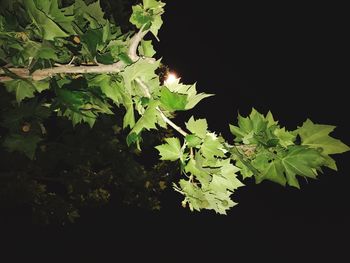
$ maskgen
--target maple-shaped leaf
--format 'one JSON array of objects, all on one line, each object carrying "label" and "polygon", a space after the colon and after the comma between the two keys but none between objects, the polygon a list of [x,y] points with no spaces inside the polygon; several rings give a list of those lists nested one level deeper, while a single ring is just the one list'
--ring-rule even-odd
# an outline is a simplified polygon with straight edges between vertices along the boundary
[{"label": "maple-shaped leaf", "polygon": [[[136,62],[126,67],[121,73],[123,77],[126,89],[127,92],[131,94],[137,93],[137,91],[133,89],[133,82],[134,82],[136,78],[140,78],[142,81],[146,82],[158,76],[155,73],[155,71],[159,66],[160,61],[159,60],[155,62],[151,63],[145,60],[141,59]],[[142,92],[138,92],[140,93],[135,95],[143,96]]]},{"label": "maple-shaped leaf", "polygon": [[192,84],[188,90],[187,90],[185,94],[188,94],[187,102],[186,106],[186,110],[192,109],[194,107],[202,100],[209,97],[214,96],[214,94],[201,93],[197,93],[196,87],[195,83],[193,86]]},{"label": "maple-shaped leaf", "polygon": [[2,116],[2,120],[1,125],[14,132],[17,131],[21,124],[22,124],[28,119],[37,121],[41,122],[50,116],[51,112],[48,107],[45,107],[39,103],[37,99],[33,99],[26,101],[17,106],[12,109],[7,111],[6,114]]},{"label": "maple-shaped leaf", "polygon": [[286,179],[284,175],[284,171],[283,166],[280,159],[271,159],[271,157],[265,152],[261,152],[261,153],[257,155],[255,159],[252,162],[252,166],[259,171],[259,174],[255,174],[255,177],[256,183],[260,183],[264,180],[269,180],[284,186],[286,183]]},{"label": "maple-shaped leaf", "polygon": [[165,3],[161,2],[162,1],[152,0],[143,0],[143,5],[145,9],[156,9],[161,8],[165,6]]},{"label": "maple-shaped leaf", "polygon": [[350,150],[349,146],[348,146],[339,140],[334,138],[328,135],[336,128],[336,126],[328,125],[314,124],[311,120],[307,119],[303,124],[302,127],[298,128],[297,132],[301,138],[302,144],[314,148],[322,148],[322,153],[327,155],[330,154],[334,154],[343,153]]},{"label": "maple-shaped leaf", "polygon": [[100,0],[95,1],[92,3],[88,5],[82,0],[76,0],[74,4],[74,6],[75,16],[79,18],[80,17],[86,19],[89,23],[90,27],[94,29],[99,28],[104,25],[105,25],[107,20],[105,19],[104,18],[104,13],[100,5]]},{"label": "maple-shaped leaf", "polygon": [[177,138],[171,137],[173,138],[165,138],[166,144],[163,144],[155,147],[159,152],[161,156],[160,160],[167,160],[174,161],[181,158],[183,154],[180,143],[179,139]]},{"label": "maple-shaped leaf", "polygon": [[185,171],[186,173],[190,173],[196,177],[196,179],[200,182],[202,186],[208,186],[209,183],[211,179],[211,176],[209,172],[201,166],[199,162],[192,158],[191,158],[185,167]]},{"label": "maple-shaped leaf", "polygon": [[23,99],[28,98],[32,98],[34,97],[34,93],[36,90],[34,85],[28,81],[27,81],[20,79],[14,79],[16,80],[12,80],[5,82],[5,86],[6,86],[8,92],[12,92],[15,93],[16,99],[19,104]]},{"label": "maple-shaped leaf", "polygon": [[183,194],[186,198],[185,197],[186,202],[188,202],[190,210],[192,211],[195,210],[199,211],[203,208],[204,208],[208,205],[208,201],[207,201],[203,192],[201,188],[189,181],[182,179],[179,182],[180,188],[176,185],[174,185],[174,189],[179,192]]},{"label": "maple-shaped leaf", "polygon": [[268,123],[267,127],[272,127],[270,126],[278,125],[278,121],[274,120],[274,118],[270,110],[266,115],[265,118],[266,119]]},{"label": "maple-shaped leaf", "polygon": [[237,142],[241,142],[241,141],[245,144],[258,143],[258,141],[255,136],[255,135],[266,131],[269,123],[270,125],[271,123],[271,119],[267,119],[260,113],[253,108],[249,116],[247,117],[242,117],[239,113],[238,116],[238,126],[232,125],[230,123],[229,127],[231,132],[235,137],[235,141]]},{"label": "maple-shaped leaf", "polygon": [[187,96],[187,102],[185,108],[187,110],[191,109],[201,101],[202,99],[213,96],[213,94],[200,93],[198,94],[197,95],[196,84],[191,85],[187,85],[183,84],[180,82],[180,78],[176,78],[175,80],[170,83],[165,83],[165,85],[170,91],[188,95]]},{"label": "maple-shaped leaf", "polygon": [[11,134],[5,138],[4,143],[3,141],[3,146],[7,148],[9,152],[11,152],[15,151],[20,152],[26,155],[29,159],[33,160],[35,156],[35,152],[37,147],[37,144],[42,140],[39,136],[35,135],[27,135],[23,136],[19,134]]},{"label": "maple-shaped leaf", "polygon": [[225,151],[223,146],[216,135],[212,133],[208,133],[205,138],[202,145],[200,150],[204,157],[209,160],[214,160],[216,156],[217,157],[224,157],[225,155]]},{"label": "maple-shaped leaf", "polygon": [[153,57],[156,52],[153,47],[152,42],[151,40],[141,40],[140,47],[139,45],[138,50],[141,56],[142,55],[148,57]]},{"label": "maple-shaped leaf", "polygon": [[154,16],[151,24],[150,30],[154,36],[155,36],[158,41],[159,41],[158,36],[158,32],[161,27],[163,23],[163,21],[159,13],[158,15]]},{"label": "maple-shaped leaf", "polygon": [[148,130],[152,129],[156,129],[155,123],[156,125],[157,121],[157,116],[158,114],[157,107],[159,103],[158,101],[150,101],[143,115],[136,123],[130,132],[130,133],[134,133],[138,134],[144,129]]},{"label": "maple-shaped leaf", "polygon": [[117,105],[123,103],[123,90],[122,85],[120,82],[113,80],[111,76],[106,74],[99,74],[89,79],[88,80],[88,86],[91,87],[99,87],[104,94],[109,98]]},{"label": "maple-shaped leaf", "polygon": [[286,148],[290,145],[293,145],[296,138],[296,134],[295,136],[292,132],[286,131],[284,127],[282,128],[276,128],[273,132],[273,134],[277,137],[279,141],[278,143],[282,146]]},{"label": "maple-shaped leaf", "polygon": [[129,21],[139,29],[144,26],[144,29],[149,29],[150,26],[153,18],[150,12],[145,11],[142,5],[135,5],[133,6],[132,7],[132,14],[129,20]]},{"label": "maple-shaped leaf", "polygon": [[164,12],[164,9],[165,3],[161,2],[162,1],[150,0],[143,0],[143,8],[144,12],[142,14],[139,10],[133,9],[133,14],[136,17],[132,20],[135,25],[136,25],[142,21],[144,23],[142,15],[149,14],[150,16],[150,21],[142,24],[145,24],[150,23],[150,27],[149,29],[154,36],[159,42],[158,36],[158,32],[163,23],[161,16]]},{"label": "maple-shaped leaf", "polygon": [[317,150],[300,146],[293,146],[289,147],[286,155],[281,160],[284,167],[285,172],[288,184],[295,187],[300,188],[296,175],[304,176],[311,178],[316,178],[317,174],[317,170],[325,163],[325,160]]},{"label": "maple-shaped leaf", "polygon": [[186,128],[194,134],[200,138],[203,139],[206,137],[208,126],[206,119],[199,119],[195,120],[193,116],[192,116],[186,124]]},{"label": "maple-shaped leaf", "polygon": [[190,134],[185,136],[185,139],[187,143],[188,147],[199,147],[200,143],[201,145],[202,140],[200,138],[193,134]]},{"label": "maple-shaped leaf", "polygon": [[239,187],[243,186],[243,184],[235,177],[237,177],[236,172],[240,170],[239,169],[231,164],[229,163],[229,159],[227,159],[224,164],[217,173],[213,174],[212,180],[210,183],[210,188],[214,191],[221,192],[225,192],[228,190],[233,191]]},{"label": "maple-shaped leaf", "polygon": [[165,108],[166,109],[170,111],[185,110],[185,108],[187,101],[187,95],[183,94],[175,93],[176,92],[171,92],[167,87],[163,87],[161,90],[161,92],[160,101]]},{"label": "maple-shaped leaf", "polygon": [[122,94],[123,100],[123,105],[125,106],[126,110],[126,112],[123,119],[123,128],[125,128],[129,126],[131,128],[135,125],[135,121],[134,108],[132,99],[130,95],[126,93],[124,93]]},{"label": "maple-shaped leaf", "polygon": [[266,150],[259,152],[251,163],[256,170],[258,170],[258,174],[254,173],[257,184],[264,180],[269,180],[280,184],[284,186],[287,183],[292,186],[300,188],[296,175],[302,176],[315,179],[317,175],[317,171],[320,170],[321,166],[325,164],[325,158],[316,150],[305,146],[293,145],[284,150],[280,151],[276,155]]},{"label": "maple-shaped leaf", "polygon": [[240,169],[230,163],[230,159],[226,159],[223,163],[223,165],[221,168],[221,175],[229,181],[230,181],[230,183],[227,188],[228,189],[233,191],[239,187],[244,186],[244,185],[241,181],[237,179],[237,175],[236,173],[241,170]]},{"label": "maple-shaped leaf", "polygon": [[69,35],[59,27],[59,25],[55,22],[41,10],[36,7],[35,1],[23,1],[29,16],[32,20],[35,25],[40,31],[43,39],[48,40],[53,40],[57,37],[68,37]]},{"label": "maple-shaped leaf", "polygon": [[72,23],[74,20],[73,10],[74,6],[72,5],[65,8],[59,8],[58,0],[51,0],[47,1],[35,1],[37,8],[42,11],[55,22],[59,24],[65,31],[70,33],[73,34],[75,33],[73,27],[72,28]]}]

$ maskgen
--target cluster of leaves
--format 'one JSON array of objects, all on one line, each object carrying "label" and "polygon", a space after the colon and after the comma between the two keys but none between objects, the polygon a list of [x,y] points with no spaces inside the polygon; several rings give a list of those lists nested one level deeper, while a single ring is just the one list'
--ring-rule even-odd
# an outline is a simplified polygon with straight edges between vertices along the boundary
[{"label": "cluster of leaves", "polygon": [[162,160],[180,161],[182,172],[189,180],[180,179],[179,185],[174,184],[174,189],[184,195],[183,207],[188,203],[191,210],[212,209],[218,213],[225,214],[227,209],[236,204],[229,197],[235,189],[243,185],[237,178],[238,173],[244,178],[255,176],[256,183],[268,180],[283,185],[287,184],[294,187],[300,188],[297,176],[315,179],[322,166],[337,170],[335,161],[328,155],[347,152],[350,148],[339,140],[333,138],[328,134],[333,131],[336,126],[315,124],[309,119],[300,127],[294,131],[288,131],[275,121],[271,112],[265,116],[253,109],[248,117],[238,116],[238,126],[230,125],[230,131],[235,137],[235,144],[230,145],[221,137],[207,130],[208,126],[205,119],[196,120],[192,117],[186,124],[187,129],[192,133],[186,136],[182,146],[178,138],[167,138],[165,144],[155,147],[159,150]]},{"label": "cluster of leaves", "polygon": [[243,178],[254,176],[257,184],[264,180],[269,180],[282,185],[288,185],[300,188],[296,175],[306,178],[310,178],[315,179],[322,166],[337,170],[335,161],[328,155],[342,153],[349,150],[350,148],[339,140],[330,137],[329,133],[333,131],[336,126],[315,124],[310,120],[305,121],[302,126],[293,131],[288,131],[283,127],[282,129],[270,112],[265,116],[253,109],[250,115],[247,117],[238,116],[238,126],[230,125],[230,129],[235,138],[235,142],[241,144],[238,146],[233,146],[231,150],[232,156],[230,157],[236,161],[236,165],[240,168]]},{"label": "cluster of leaves", "polygon": [[[82,211],[89,210],[95,207],[112,205],[116,208],[126,205],[141,207],[148,209],[160,209],[160,196],[166,187],[171,184],[170,180],[174,177],[177,170],[173,165],[162,162],[158,163],[152,162],[154,165],[145,164],[139,156],[140,152],[133,147],[127,147],[125,140],[125,135],[120,127],[121,121],[109,115],[100,118],[92,129],[85,125],[79,125],[73,128],[69,121],[55,117],[51,117],[45,121],[47,136],[44,140],[40,141],[35,160],[31,160],[18,152],[7,152],[4,147],[0,149],[2,164],[0,175],[0,204],[3,215],[13,216],[12,208],[17,207],[16,215],[23,210],[26,216],[31,216],[37,222],[47,224],[62,224],[75,221]],[[5,102],[1,101],[3,121],[1,126],[9,128],[1,131],[1,136],[7,133],[9,129],[17,127],[16,121],[30,123],[30,130],[34,126],[28,117],[39,116],[48,108],[39,109],[37,99],[24,101],[20,106],[15,105],[4,110]],[[28,138],[17,145],[6,145],[8,149],[22,148],[28,150],[28,158],[33,155],[35,149],[32,138],[36,132],[32,130],[26,132],[20,131],[26,137],[25,133],[29,133]],[[152,134],[147,141],[148,145],[144,145],[145,150],[151,149],[160,139],[161,134]],[[3,90],[0,95],[6,95]]]},{"label": "cluster of leaves", "polygon": [[[148,130],[156,128],[156,124],[162,127],[167,127],[157,111],[158,106],[164,109],[169,117],[173,111],[191,109],[202,99],[210,95],[197,94],[195,86],[184,85],[176,83],[167,87],[160,83],[159,76],[155,73],[160,65],[160,61],[151,61],[141,58],[134,63],[127,54],[130,43],[130,32],[123,34],[121,29],[105,18],[98,1],[88,5],[84,1],[79,0],[64,8],[59,7],[57,0],[28,2],[19,0],[13,2],[2,12],[1,21],[2,29],[0,40],[1,54],[0,58],[4,63],[19,67],[28,68],[32,73],[36,70],[55,66],[58,63],[77,65],[90,65],[111,64],[121,61],[126,64],[124,70],[117,74],[84,74],[74,75],[62,74],[40,81],[34,81],[21,78],[4,69],[14,80],[5,82],[8,91],[16,94],[18,104],[25,98],[31,98],[40,93],[49,100],[45,101],[45,106],[59,115],[67,117],[75,125],[82,122],[86,122],[92,127],[100,114],[111,114],[111,104],[124,107],[126,111],[123,120],[123,128],[129,127],[131,130],[127,140],[128,144],[136,143],[139,145],[142,130]],[[149,30],[156,36],[162,23],[161,16],[164,4],[158,1],[145,1],[141,4],[134,6],[130,22],[140,29]],[[142,40],[138,49],[140,55],[145,58],[154,56],[155,52],[150,40]],[[150,88],[151,97],[146,96],[140,81]]]},{"label": "cluster of leaves", "polygon": [[[156,0],[144,0],[132,7],[129,21],[136,31],[123,32],[113,19],[106,17],[99,0],[88,3],[82,0],[68,1],[48,0],[16,1],[3,1],[0,13],[0,57],[2,68],[1,75],[11,79],[4,82],[8,92],[15,95],[18,106],[13,111],[12,98],[5,99],[12,105],[3,109],[1,126],[5,128],[1,144],[10,152],[20,152],[41,165],[55,162],[44,156],[55,156],[54,151],[67,151],[65,155],[78,170],[71,170],[69,179],[92,182],[91,177],[101,174],[103,183],[97,183],[82,192],[72,183],[64,186],[71,200],[92,200],[103,203],[109,196],[106,186],[111,183],[111,174],[107,168],[113,167],[114,162],[132,164],[122,169],[118,166],[112,174],[119,174],[121,170],[131,181],[135,178],[125,171],[135,166],[130,159],[120,159],[121,152],[128,152],[117,140],[118,151],[97,158],[103,165],[97,171],[88,161],[91,156],[85,156],[84,142],[96,140],[79,134],[79,144],[71,144],[76,148],[68,157],[69,149],[57,149],[57,142],[49,155],[52,130],[48,129],[45,120],[51,115],[68,119],[79,129],[86,123],[93,129],[99,129],[97,124],[103,115],[121,119],[120,127],[126,131],[126,144],[140,150],[146,131],[173,126],[184,136],[184,140],[174,137],[167,137],[164,144],[157,146],[162,160],[178,161],[181,173],[186,177],[174,185],[175,190],[184,195],[183,206],[193,210],[210,209],[224,215],[235,203],[230,199],[234,190],[244,184],[236,178],[239,172],[244,178],[254,176],[257,183],[266,179],[284,185],[299,187],[297,175],[307,178],[314,178],[324,165],[336,170],[335,162],[329,155],[350,150],[346,145],[328,135],[335,126],[313,124],[309,120],[292,133],[279,126],[270,112],[265,116],[255,110],[247,117],[238,116],[238,126],[231,125],[230,129],[235,137],[235,142],[232,146],[219,135],[208,130],[207,120],[190,118],[186,125],[188,134],[169,120],[179,111],[190,110],[203,99],[213,95],[197,92],[196,85],[184,85],[178,79],[171,83],[163,82],[158,72],[162,63],[154,58],[155,54],[151,40],[137,39],[150,31],[157,40],[165,4]],[[53,200],[47,189],[37,181],[29,185],[48,200]],[[34,77],[39,72],[56,72],[44,79]],[[64,214],[77,215],[70,204]],[[107,144],[112,141],[111,137],[95,137],[105,139]],[[149,181],[142,186],[158,185]],[[22,77],[26,72],[31,74],[32,78]],[[72,68],[85,70],[73,72]],[[144,173],[137,170],[130,174]]]},{"label": "cluster of leaves", "polygon": [[187,176],[188,180],[181,179],[178,185],[174,184],[175,190],[183,194],[185,198],[181,204],[185,207],[188,202],[190,210],[212,209],[218,213],[225,214],[228,209],[236,204],[230,198],[233,191],[237,188],[243,185],[236,177],[236,173],[240,170],[230,163],[230,159],[226,155],[227,152],[223,138],[213,133],[208,131],[208,126],[205,119],[201,119],[195,120],[192,116],[186,124],[187,129],[192,133],[186,136],[182,146],[178,138],[167,138],[165,144],[156,147],[159,151],[161,156],[161,160],[180,161],[182,169],[182,173]]}]

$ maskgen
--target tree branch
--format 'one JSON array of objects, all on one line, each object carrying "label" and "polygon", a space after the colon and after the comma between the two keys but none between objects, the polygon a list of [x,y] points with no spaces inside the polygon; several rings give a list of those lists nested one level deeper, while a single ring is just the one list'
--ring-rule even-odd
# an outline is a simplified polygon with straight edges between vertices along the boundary
[{"label": "tree branch", "polygon": [[[82,65],[78,66],[72,66],[71,62],[66,65],[60,65],[56,67],[37,70],[31,74],[27,68],[9,68],[7,69],[22,78],[31,79],[35,81],[39,81],[57,74],[75,74],[98,73],[119,73],[126,65],[121,61],[117,62],[112,64],[107,65],[99,64],[101,65],[87,66]],[[130,43],[128,51],[128,55],[132,61],[136,61],[140,58],[137,54],[137,48],[143,38],[149,31],[147,30],[143,31],[143,26],[139,32],[134,35],[130,40]],[[0,82],[8,81],[12,79],[11,77],[7,76],[0,76]],[[0,69],[0,75],[4,75],[5,71]],[[154,61],[154,59],[150,59],[148,60]]]},{"label": "tree branch", "polygon": [[[51,68],[47,68],[34,71],[31,75],[28,69],[20,68],[9,68],[10,71],[22,78],[30,78],[35,81],[39,81],[57,74],[75,74],[98,73],[117,73],[121,71],[125,66],[123,62],[119,61],[111,65],[88,66],[78,66],[64,65],[56,67]],[[13,79],[6,76],[0,76],[0,81],[5,81]],[[1,69],[0,74],[5,74]]]},{"label": "tree branch", "polygon": [[128,56],[132,59],[130,60],[134,61],[138,60],[139,56],[137,54],[137,49],[139,44],[144,37],[149,31],[150,30],[147,30],[143,31],[144,27],[143,25],[138,32],[138,33],[133,36],[130,40],[131,43],[128,50]]},{"label": "tree branch", "polygon": [[[59,65],[56,67],[37,70],[30,74],[29,70],[25,68],[7,68],[12,72],[22,78],[31,79],[35,81],[39,81],[57,74],[75,74],[98,73],[118,73],[123,70],[126,65],[121,61],[108,65],[102,65],[104,64],[89,66],[84,65],[76,66],[72,66],[71,63],[64,65]],[[134,63],[140,58],[137,53],[137,49],[141,41],[144,37],[150,30],[143,30],[144,26],[130,39],[130,43],[128,51],[128,55]],[[159,107],[157,107],[157,111],[159,112],[161,117],[166,123],[172,127],[177,131],[184,136],[189,135],[182,128],[178,126],[169,119]],[[145,97],[151,98],[150,90],[146,83],[145,83],[140,79],[136,77],[136,81],[140,86],[144,93]],[[11,80],[12,78],[8,76],[0,76],[0,82],[7,81]],[[5,74],[4,70],[0,70],[0,75]],[[154,61],[154,58],[146,58],[147,60]]]},{"label": "tree branch", "polygon": [[177,131],[182,135],[184,136],[184,137],[188,135],[187,132],[185,132],[182,128],[178,126],[174,123],[168,118],[165,115],[162,110],[158,107],[155,109],[157,109],[160,114],[160,115],[164,121]]},{"label": "tree branch", "polygon": [[[158,107],[157,106],[157,111],[159,112],[162,119],[168,124],[181,134],[181,135],[186,136],[189,134],[180,127],[178,126],[174,123],[167,117],[165,115],[162,110]],[[139,84],[142,89],[146,98],[151,98],[151,94],[150,93],[149,88],[146,83],[144,83],[141,79],[137,78],[136,77],[135,81]]]}]

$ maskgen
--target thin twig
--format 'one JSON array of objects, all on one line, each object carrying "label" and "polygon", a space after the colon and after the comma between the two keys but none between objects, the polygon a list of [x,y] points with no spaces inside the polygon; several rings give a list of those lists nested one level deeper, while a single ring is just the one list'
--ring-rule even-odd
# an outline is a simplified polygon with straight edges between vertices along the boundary
[{"label": "thin twig", "polygon": [[184,137],[188,135],[188,133],[184,131],[181,127],[178,126],[165,116],[165,115],[162,110],[158,107],[156,108],[160,114],[161,118],[168,124],[182,135],[184,136]]}]

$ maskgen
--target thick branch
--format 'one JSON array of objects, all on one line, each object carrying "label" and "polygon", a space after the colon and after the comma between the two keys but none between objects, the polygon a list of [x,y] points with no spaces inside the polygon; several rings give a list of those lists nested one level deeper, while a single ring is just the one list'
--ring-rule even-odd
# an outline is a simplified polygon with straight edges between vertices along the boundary
[{"label": "thick branch", "polygon": [[[7,68],[12,72],[22,78],[29,78],[35,81],[39,81],[57,74],[75,74],[98,73],[117,73],[121,71],[126,65],[121,61],[108,65],[103,65],[86,66],[82,65],[78,66],[72,66],[71,64],[63,65],[51,68],[47,68],[34,71],[31,75],[27,68]],[[148,32],[148,30],[144,31],[143,32],[143,28],[137,33],[130,39],[130,43],[128,51],[128,55],[135,63],[139,58],[137,54],[137,48],[140,42],[143,38]],[[0,76],[0,82],[11,80],[12,78],[8,76]],[[0,70],[0,74],[5,74],[4,70]]]},{"label": "thick branch", "polygon": [[130,44],[128,52],[128,56],[130,57],[132,61],[134,61],[138,60],[137,49],[139,44],[143,38],[149,31],[149,30],[142,31],[144,27],[141,27],[140,31],[131,38],[130,41],[131,44]]},{"label": "thick branch", "polygon": [[[9,70],[17,75],[22,78],[30,78],[36,81],[42,80],[48,77],[58,74],[69,74],[104,73],[117,73],[121,71],[124,67],[124,63],[120,61],[110,65],[88,66],[78,66],[64,65],[56,67],[43,69],[34,71],[30,76],[29,69],[19,68],[9,68]],[[0,81],[6,81],[12,79],[7,76],[0,76]],[[0,73],[4,73],[1,70]]]}]

